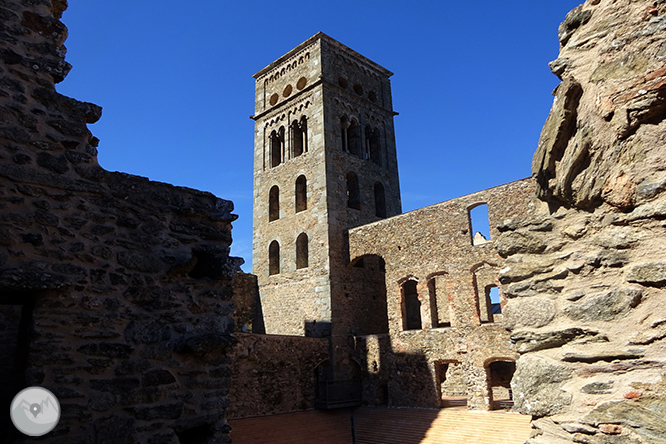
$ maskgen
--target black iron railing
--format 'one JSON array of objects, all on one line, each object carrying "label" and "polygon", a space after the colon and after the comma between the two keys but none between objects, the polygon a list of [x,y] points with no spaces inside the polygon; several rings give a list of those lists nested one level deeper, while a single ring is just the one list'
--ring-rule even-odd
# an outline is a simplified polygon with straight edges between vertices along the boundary
[{"label": "black iron railing", "polygon": [[331,409],[358,406],[362,404],[361,391],[361,379],[350,379],[347,380],[319,381],[317,388],[317,392],[315,408],[320,409]]}]

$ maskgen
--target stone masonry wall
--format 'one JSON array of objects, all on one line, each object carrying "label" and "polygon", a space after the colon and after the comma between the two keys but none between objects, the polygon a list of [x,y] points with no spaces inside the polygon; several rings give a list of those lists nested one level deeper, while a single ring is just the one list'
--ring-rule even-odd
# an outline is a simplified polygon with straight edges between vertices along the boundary
[{"label": "stone masonry wall", "polygon": [[[322,108],[321,65],[320,41],[308,41],[291,51],[287,55],[255,74],[256,82],[254,158],[253,255],[253,272],[258,278],[267,334],[312,335],[306,324],[316,322],[330,324],[331,312],[328,271],[329,265],[329,242],[326,220],[327,215],[325,157],[323,134],[324,117]],[[302,154],[295,156],[289,127],[294,120],[299,121],[304,118],[307,122],[307,143]],[[303,233],[308,237],[308,267],[297,268],[296,255],[296,239]],[[281,129],[284,133],[280,165],[272,166],[270,136]],[[295,184],[300,175],[306,178],[306,210],[296,211]],[[273,241],[279,244],[279,273],[269,274],[269,247]],[[270,191],[274,186],[279,189],[279,218],[270,221]]]},{"label": "stone masonry wall", "polygon": [[[208,443],[228,442],[228,428],[225,421],[230,374],[228,348],[233,342],[231,275],[238,271],[241,260],[229,257],[233,203],[203,192],[152,182],[144,178],[105,171],[96,163],[96,141],[85,126],[101,117],[101,108],[59,95],[53,86],[67,74],[63,43],[68,31],[59,19],[67,4],[63,0],[0,1],[0,246],[0,329],[11,344],[3,344],[0,373],[16,377],[11,382],[3,378],[2,401],[5,406],[23,386],[38,385],[52,390],[60,400],[63,414],[57,427],[39,442],[66,443],[168,443],[191,442],[193,435]],[[1,424],[2,442],[34,442],[12,431],[5,418]]]},{"label": "stone masonry wall", "polygon": [[559,29],[560,57],[551,63],[551,70],[563,80],[556,90],[553,107],[543,129],[533,165],[539,195],[548,205],[550,210],[501,222],[499,229],[503,232],[496,244],[499,253],[507,258],[501,277],[507,302],[504,313],[516,351],[521,354],[512,386],[518,412],[534,415],[535,434],[528,443],[666,443],[666,342],[666,319],[663,308],[666,303],[666,121],[666,3],[662,1],[634,1],[590,0],[569,13]]},{"label": "stone masonry wall", "polygon": [[231,378],[231,387],[229,395],[231,402],[227,412],[230,419],[277,414],[313,409],[315,400],[315,368],[322,362],[328,359],[329,341],[324,338],[309,338],[294,336],[264,335],[236,333],[239,342],[234,348]]},{"label": "stone masonry wall", "polygon": [[[487,366],[495,360],[514,361],[517,355],[509,347],[509,338],[501,322],[484,322],[480,315],[480,301],[485,302],[485,286],[499,285],[498,276],[504,262],[494,250],[492,242],[498,233],[495,228],[491,228],[491,242],[473,246],[469,215],[470,209],[482,203],[487,203],[491,227],[502,219],[533,213],[536,209],[533,200],[534,182],[525,179],[455,199],[350,230],[349,238],[351,263],[370,255],[381,257],[385,262],[385,280],[389,333],[389,340],[357,339],[356,358],[366,364],[366,373],[375,380],[379,390],[383,381],[387,381],[389,402],[392,406],[442,406],[441,377],[437,371],[445,364],[462,365],[467,387],[466,396],[469,408],[487,410],[491,407]],[[420,303],[421,326],[406,328],[405,320],[406,312],[403,283],[409,280],[415,281]],[[381,394],[364,393],[370,403],[373,398],[381,399]],[[505,297],[500,293],[501,304],[505,304]],[[389,347],[388,353],[380,347]]]}]

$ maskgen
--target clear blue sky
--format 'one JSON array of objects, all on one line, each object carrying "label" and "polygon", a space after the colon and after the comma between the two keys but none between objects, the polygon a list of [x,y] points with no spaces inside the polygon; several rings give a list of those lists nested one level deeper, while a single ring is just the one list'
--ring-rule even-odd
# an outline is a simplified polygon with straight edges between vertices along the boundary
[{"label": "clear blue sky", "polygon": [[254,73],[320,30],[395,73],[392,82],[399,167],[404,212],[529,176],[531,159],[552,102],[551,93],[558,81],[546,64],[558,55],[557,26],[581,0],[433,1],[359,1],[302,2],[195,0],[72,0],[62,19],[69,29],[67,60],[74,66],[66,80],[56,87],[60,93],[104,107],[101,120],[89,128],[100,139],[99,162],[106,170],[126,172],[173,184],[207,191],[234,202],[239,219],[234,223],[232,254],[246,259],[243,269],[251,272],[253,139]]}]

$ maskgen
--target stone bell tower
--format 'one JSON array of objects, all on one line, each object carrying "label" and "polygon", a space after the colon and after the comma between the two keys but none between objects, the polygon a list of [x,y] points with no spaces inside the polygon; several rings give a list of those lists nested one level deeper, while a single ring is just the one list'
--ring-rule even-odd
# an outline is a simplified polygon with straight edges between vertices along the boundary
[{"label": "stone bell tower", "polygon": [[401,209],[390,84],[391,72],[322,33],[318,33],[254,75],[256,82],[255,100],[253,273],[257,275],[266,330],[270,334],[346,337],[349,331],[382,330],[372,325],[383,323],[364,317],[364,321],[354,321],[350,313],[361,310],[373,311],[364,300],[366,294],[351,294],[348,287],[350,276],[347,229],[401,213]]}]

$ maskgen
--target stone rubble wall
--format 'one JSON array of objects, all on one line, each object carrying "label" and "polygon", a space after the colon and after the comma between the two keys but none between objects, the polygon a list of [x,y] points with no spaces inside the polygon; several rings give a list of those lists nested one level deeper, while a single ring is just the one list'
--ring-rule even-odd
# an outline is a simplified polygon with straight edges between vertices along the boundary
[{"label": "stone rubble wall", "polygon": [[521,354],[512,386],[518,412],[534,415],[534,436],[526,442],[531,444],[584,443],[666,443],[666,342],[666,287],[666,120],[666,1],[636,1],[590,0],[569,13],[559,29],[560,57],[549,65],[562,82],[555,91],[553,107],[543,129],[532,167],[540,198],[547,203],[550,210],[504,221],[497,226],[502,233],[495,245],[499,253],[507,259],[500,278],[508,301],[503,312],[515,350]]},{"label": "stone rubble wall", "polygon": [[295,336],[248,334],[236,333],[239,342],[234,348],[232,359],[231,388],[229,393],[230,403],[227,413],[229,419],[236,419],[248,417],[271,415],[306,410],[314,408],[315,392],[315,368],[329,357],[329,341],[325,338],[311,338]]},{"label": "stone rubble wall", "polygon": [[[509,347],[509,338],[501,322],[482,323],[479,314],[479,301],[485,297],[485,286],[499,284],[498,275],[504,261],[493,248],[493,242],[499,233],[493,225],[507,218],[527,215],[536,211],[533,180],[525,179],[475,193],[349,230],[350,257],[352,262],[371,255],[380,256],[385,262],[385,281],[389,335],[387,340],[371,341],[357,337],[355,346],[357,359],[364,364],[364,372],[376,381],[377,394],[365,388],[366,400],[381,399],[381,384],[385,381],[388,386],[389,405],[398,406],[420,406],[437,407],[441,405],[441,382],[436,374],[439,363],[462,366],[467,390],[468,408],[488,411],[491,407],[487,366],[495,360],[513,361],[518,356]],[[421,313],[421,328],[406,330],[403,323],[404,307],[401,285],[408,279],[416,280]],[[491,233],[490,242],[474,246],[469,214],[470,209],[481,203],[487,204]],[[442,320],[450,321],[450,326],[439,326]],[[500,291],[500,300],[503,306],[507,301]],[[436,289],[434,296],[430,283],[434,280]]]},{"label": "stone rubble wall", "polygon": [[39,442],[60,443],[186,443],[192,433],[203,435],[208,443],[230,442],[225,417],[230,379],[229,347],[233,344],[232,279],[243,260],[229,256],[233,204],[211,194],[149,181],[145,178],[104,171],[97,163],[96,141],[85,125],[101,118],[101,107],[59,95],[53,86],[64,78],[70,67],[64,60],[66,28],[59,20],[67,4],[65,0],[0,1],[0,262],[0,328],[3,332],[3,353],[11,354],[12,342],[21,352],[14,363],[3,359],[0,373],[26,376],[5,384],[1,395],[8,403],[19,388],[35,384],[52,390],[60,400],[63,414],[56,429]]}]

